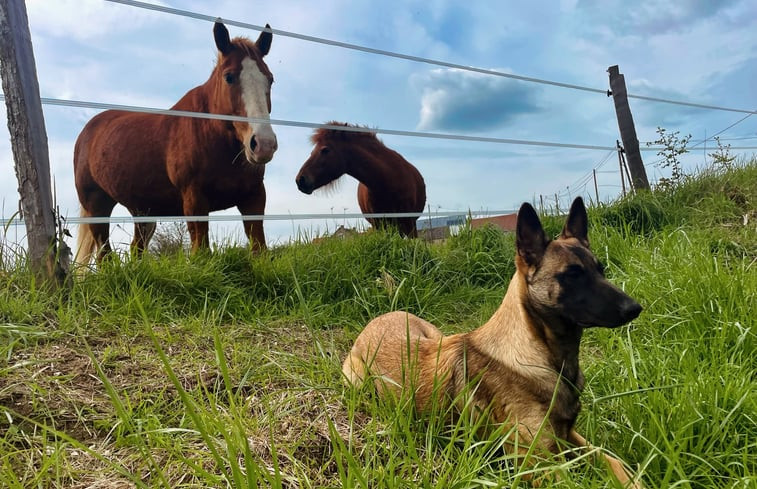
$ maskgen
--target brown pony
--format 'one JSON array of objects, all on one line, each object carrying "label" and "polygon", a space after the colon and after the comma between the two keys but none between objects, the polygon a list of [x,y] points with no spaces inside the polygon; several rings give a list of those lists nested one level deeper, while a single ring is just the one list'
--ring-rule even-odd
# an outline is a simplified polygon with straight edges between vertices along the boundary
[{"label": "brown pony", "polygon": [[[397,152],[386,147],[373,132],[360,132],[326,128],[319,128],[311,137],[311,141],[315,146],[310,156],[300,169],[295,179],[299,190],[306,194],[311,194],[314,190],[335,181],[345,173],[354,177],[360,182],[358,188],[358,203],[363,213],[419,213],[423,211],[426,199],[425,183],[419,171]],[[374,227],[395,226],[402,236],[417,237],[416,222],[418,216],[392,218],[366,218]],[[344,123],[329,122],[328,126],[358,127]]]},{"label": "brown pony", "polygon": [[[213,29],[218,55],[217,62],[208,80],[185,94],[171,109],[251,118],[256,121],[242,122],[108,110],[95,116],[83,129],[76,142],[74,153],[75,182],[81,206],[81,217],[103,216],[109,217],[115,205],[120,202],[133,216],[207,216],[210,212],[236,206],[242,214],[264,215],[266,195],[263,180],[265,164],[271,160],[277,148],[277,139],[268,121],[271,108],[270,89],[274,79],[263,58],[269,51],[272,39],[271,32],[262,31],[256,42],[240,37],[231,39],[225,26],[218,20]],[[96,250],[98,263],[110,250],[108,223],[81,224],[78,239],[77,263],[87,265]],[[208,245],[208,221],[187,222],[193,252]],[[131,248],[139,255],[146,247],[156,227],[154,222],[136,224]],[[254,250],[265,248],[263,225],[261,220],[244,220],[244,228]]]}]

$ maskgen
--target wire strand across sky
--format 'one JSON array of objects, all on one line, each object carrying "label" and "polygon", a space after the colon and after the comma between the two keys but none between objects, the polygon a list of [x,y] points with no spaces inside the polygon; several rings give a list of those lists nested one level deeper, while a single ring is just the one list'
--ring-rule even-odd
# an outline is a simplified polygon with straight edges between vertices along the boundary
[{"label": "wire strand across sky", "polygon": [[[42,97],[40,102],[44,105],[127,111],[132,112],[171,115],[183,117],[190,117],[238,122],[259,122],[285,126],[316,129],[322,128],[355,132],[365,132],[388,135],[477,142],[563,148],[589,150],[614,151],[615,146],[607,146],[583,144],[501,138],[430,132],[413,131],[355,126],[346,126],[279,119],[265,120],[238,116],[147,107],[78,100],[72,100]],[[752,147],[733,147],[732,150],[757,150],[757,146]],[[660,151],[658,147],[641,148],[641,151]],[[5,101],[4,95],[0,95],[0,100]]]},{"label": "wire strand across sky", "polygon": [[[489,75],[509,78],[525,82],[542,84],[564,88],[608,95],[607,89],[601,89],[574,84],[538,78],[525,76],[477,67],[468,66],[450,62],[384,50],[282,30],[275,29],[230,19],[220,18],[180,9],[133,0],[105,0],[110,2],[211,22],[218,20],[237,27],[259,31],[267,31],[277,35],[287,37],[374,54],[397,58],[417,62]],[[628,97],[642,100],[693,107],[698,108],[743,113],[752,115],[757,114],[757,110],[753,110],[720,106],[628,93]]]}]

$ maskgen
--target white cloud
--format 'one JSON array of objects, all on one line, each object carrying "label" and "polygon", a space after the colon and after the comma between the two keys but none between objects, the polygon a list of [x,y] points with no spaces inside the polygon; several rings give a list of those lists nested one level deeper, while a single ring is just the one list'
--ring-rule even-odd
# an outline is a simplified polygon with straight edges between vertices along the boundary
[{"label": "white cloud", "polygon": [[34,31],[44,35],[62,38],[73,38],[80,41],[84,41],[101,38],[105,34],[116,31],[123,32],[136,30],[148,22],[154,22],[159,20],[159,14],[141,9],[137,9],[100,0],[28,0],[26,4],[29,21]]},{"label": "white cloud", "polygon": [[536,112],[540,109],[535,97],[540,88],[506,78],[487,75],[456,69],[436,69],[423,76],[416,76],[414,82],[422,89],[419,129],[424,130],[480,131],[485,132],[509,124],[517,115]]}]

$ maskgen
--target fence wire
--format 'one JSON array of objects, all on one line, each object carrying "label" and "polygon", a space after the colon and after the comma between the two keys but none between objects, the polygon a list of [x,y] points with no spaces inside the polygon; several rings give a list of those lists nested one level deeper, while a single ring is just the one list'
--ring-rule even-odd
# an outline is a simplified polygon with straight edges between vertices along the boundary
[{"label": "fence wire", "polygon": [[[476,142],[590,150],[611,151],[595,167],[564,190],[555,193],[558,197],[576,195],[579,189],[585,190],[594,170],[602,167],[616,150],[616,146],[591,145],[505,138],[499,138],[378,128],[343,126],[279,119],[259,119],[220,114],[214,114],[87,101],[50,98],[42,98],[42,103],[46,105],[113,110],[241,122],[268,123],[275,125],[316,129],[322,128],[389,135]],[[520,75],[385,50],[247,23],[232,19],[219,18],[182,9],[133,0],[105,0],[113,3],[211,22],[220,21],[240,28],[271,32],[275,35],[378,55],[487,75],[508,78],[528,83],[534,83],[587,92],[609,95],[608,90],[562,82]],[[319,214],[216,215],[204,216],[146,216],[72,217],[64,219],[67,224],[97,223],[183,222],[190,221],[225,222],[244,220],[292,220],[390,218],[413,217],[434,218],[509,214],[514,209],[486,211],[458,211],[437,213]],[[745,117],[710,137],[697,143],[693,147],[708,141],[755,114],[757,110],[728,107],[628,93],[628,98],[692,107],[702,109],[744,113]],[[0,219],[0,226],[24,225],[23,218]],[[730,150],[757,150],[757,146],[729,147]],[[660,151],[662,147],[641,147],[641,151]],[[611,185],[598,185],[605,188]],[[0,100],[6,99],[0,94]]]}]

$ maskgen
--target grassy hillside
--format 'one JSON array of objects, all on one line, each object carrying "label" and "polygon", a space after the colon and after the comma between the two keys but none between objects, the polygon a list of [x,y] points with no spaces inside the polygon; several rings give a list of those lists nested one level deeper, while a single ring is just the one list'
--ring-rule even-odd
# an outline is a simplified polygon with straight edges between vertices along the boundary
[{"label": "grassy hillside", "polygon": [[[502,437],[475,438],[468,420],[449,427],[443,415],[414,415],[406,402],[382,403],[369,389],[358,391],[343,386],[340,369],[343,357],[363,325],[375,315],[400,308],[425,317],[449,333],[466,331],[483,323],[498,306],[514,269],[512,236],[486,229],[463,231],[443,244],[432,245],[376,231],[349,239],[285,246],[253,258],[245,248],[225,248],[208,255],[147,257],[141,260],[113,260],[74,284],[70,291],[52,294],[36,287],[25,269],[0,269],[0,487],[390,487],[529,487],[520,468],[500,449]],[[726,173],[703,172],[670,191],[642,195],[590,211],[592,248],[606,265],[609,278],[636,298],[646,309],[631,325],[615,330],[589,330],[584,337],[581,360],[587,383],[577,429],[590,441],[615,453],[643,473],[644,487],[757,487],[757,263],[757,163],[752,161]],[[560,472],[559,479],[549,476],[543,487],[580,488],[614,487],[605,470],[580,460],[542,460],[536,471]],[[561,219],[545,218],[550,234],[559,233]]]}]

